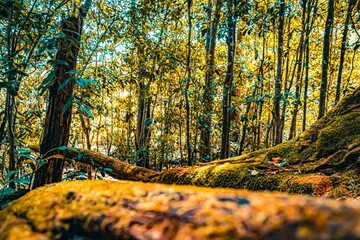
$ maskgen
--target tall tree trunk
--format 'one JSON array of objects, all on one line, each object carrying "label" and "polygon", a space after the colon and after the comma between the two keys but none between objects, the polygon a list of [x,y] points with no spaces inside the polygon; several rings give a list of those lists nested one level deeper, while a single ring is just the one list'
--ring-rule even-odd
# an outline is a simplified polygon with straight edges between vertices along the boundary
[{"label": "tall tree trunk", "polygon": [[232,89],[233,73],[234,65],[235,47],[236,43],[235,39],[236,27],[236,20],[234,12],[234,0],[227,0],[227,8],[228,14],[227,21],[228,33],[227,40],[228,52],[227,67],[227,71],[224,83],[223,95],[222,118],[222,133],[221,150],[220,159],[229,158],[229,140],[231,120],[230,116],[231,114],[231,99]]},{"label": "tall tree trunk", "polygon": [[328,0],[328,13],[325,27],[324,36],[323,48],[322,67],[322,75],[320,91],[319,107],[319,111],[318,118],[319,119],[324,116],[326,108],[326,100],[328,81],[328,70],[330,50],[330,45],[332,29],[334,18],[334,0]]},{"label": "tall tree trunk", "polygon": [[274,113],[275,133],[274,140],[275,140],[274,144],[276,145],[280,143],[281,141],[281,127],[280,104],[281,98],[282,72],[283,44],[284,19],[285,17],[285,1],[281,0],[280,3],[279,21],[278,30],[278,38],[277,61],[277,65],[276,80],[275,84],[274,107]]},{"label": "tall tree trunk", "polygon": [[[303,104],[303,114],[302,131],[305,131],[306,127],[307,113],[307,104],[309,79],[310,59],[310,34],[311,30],[316,18],[317,9],[318,5],[318,0],[313,0],[309,2],[309,5],[307,9],[306,25],[305,44],[305,76],[304,83]],[[310,22],[311,16],[311,12],[313,12],[313,17],[311,21]]]},{"label": "tall tree trunk", "polygon": [[137,161],[136,165],[148,168],[150,168],[149,152],[148,147],[149,134],[149,130],[148,125],[149,127],[151,119],[150,116],[150,103],[151,99],[148,96],[148,86],[140,80],[138,87],[139,94],[138,99],[138,107],[137,124],[136,139]]},{"label": "tall tree trunk", "polygon": [[[86,145],[86,149],[91,150],[91,143],[90,134],[91,130],[90,119],[88,118],[85,119],[83,115],[81,113],[80,115],[80,120],[82,128],[83,133],[85,136]],[[91,180],[92,178],[92,166],[90,165],[88,165],[87,168],[88,179]]]},{"label": "tall tree trunk", "polygon": [[349,25],[350,22],[353,9],[357,1],[355,0],[349,0],[348,2],[348,6],[347,10],[345,23],[344,25],[344,29],[342,37],[341,47],[340,58],[339,68],[337,81],[336,90],[335,104],[339,102],[341,89],[342,76],[344,61],[346,50],[347,37],[348,33]]},{"label": "tall tree trunk", "polygon": [[190,117],[191,119],[190,110],[189,89],[191,78],[191,47],[192,25],[192,14],[191,10],[192,0],[188,0],[187,3],[188,25],[188,30],[187,49],[186,68],[187,74],[185,92],[185,97],[186,119],[186,137],[187,159],[187,163],[188,167],[193,165],[192,155],[192,151],[190,143],[191,136],[190,129]]},{"label": "tall tree trunk", "polygon": [[[288,54],[286,54],[285,69],[284,93],[284,98],[281,116],[281,120],[280,141],[281,143],[283,140],[283,134],[285,125],[286,117],[287,106],[289,93],[289,89],[291,89],[292,83],[292,79],[290,82],[289,79],[292,60],[290,63],[291,54],[290,53],[291,48],[290,47],[291,40],[293,31],[291,31],[291,17],[289,17],[287,21],[287,35],[288,35],[286,43],[286,48],[288,52]],[[298,55],[298,51],[296,51],[296,59]],[[296,64],[297,63],[293,64],[296,65]]]},{"label": "tall tree trunk", "polygon": [[302,13],[302,28],[300,40],[299,45],[299,57],[297,61],[296,83],[295,92],[295,101],[291,123],[289,134],[289,140],[295,137],[296,133],[297,119],[297,114],[299,110],[300,99],[302,84],[303,57],[305,48],[305,44],[304,37],[306,30],[306,24],[309,24],[306,20],[307,7],[308,5],[307,0],[303,0],[302,3],[303,10]]},{"label": "tall tree trunk", "polygon": [[[249,114],[251,106],[253,101],[246,100],[246,108],[243,122],[244,121],[242,130],[241,137],[239,145],[239,150],[238,154],[241,155],[245,147],[245,142],[247,131],[248,126],[249,122]],[[251,98],[254,99],[258,90],[258,86],[256,81],[254,81],[254,85],[252,94]]]},{"label": "tall tree trunk", "polygon": [[[206,37],[206,67],[205,84],[203,98],[203,115],[201,123],[201,160],[206,162],[211,161],[211,135],[212,119],[214,87],[213,79],[215,64],[215,55],[214,57],[216,42],[216,38],[220,17],[220,13],[222,2],[221,0],[216,0],[215,12],[216,13],[212,14],[212,9],[213,7],[212,0],[208,1],[207,17],[208,27]],[[213,14],[215,16],[212,18]]]},{"label": "tall tree trunk", "polygon": [[[47,163],[38,169],[35,175],[33,186],[35,188],[51,183],[61,181],[64,165],[64,160],[56,158],[48,158],[51,155],[58,153],[64,155],[64,151],[56,150],[50,151],[53,149],[62,146],[67,146],[68,142],[72,115],[72,108],[73,92],[75,81],[75,74],[68,73],[76,69],[76,63],[80,44],[83,21],[86,16],[91,4],[91,0],[87,0],[81,8],[77,17],[70,17],[62,21],[61,26],[61,31],[65,37],[58,40],[58,51],[56,57],[56,65],[54,69],[54,76],[49,88],[49,102],[46,116],[44,132],[42,141],[40,145],[40,153],[42,158],[47,159]],[[70,77],[70,81],[59,91],[59,86],[66,81]]]},{"label": "tall tree trunk", "polygon": [[[1,127],[5,127],[6,121],[8,126],[7,130],[9,139],[9,171],[15,171],[16,169],[15,145],[14,126],[14,118],[13,120],[14,110],[15,96],[17,93],[16,84],[15,86],[16,80],[16,75],[13,69],[15,68],[14,64],[13,55],[16,50],[14,44],[13,20],[14,10],[14,2],[10,2],[9,22],[7,26],[6,36],[7,38],[7,72],[7,87],[5,107],[4,125]],[[9,187],[15,188],[15,184],[11,181]],[[12,180],[16,175],[12,174],[9,180]],[[5,137],[5,134],[2,136],[0,137]]]}]

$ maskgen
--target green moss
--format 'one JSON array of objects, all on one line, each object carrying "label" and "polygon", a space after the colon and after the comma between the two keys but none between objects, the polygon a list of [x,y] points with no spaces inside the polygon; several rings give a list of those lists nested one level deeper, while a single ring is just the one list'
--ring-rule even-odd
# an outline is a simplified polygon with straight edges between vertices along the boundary
[{"label": "green moss", "polygon": [[316,144],[318,152],[318,157],[326,157],[334,153],[339,149],[343,149],[352,144],[356,141],[359,141],[360,137],[360,116],[358,112],[354,112],[341,116],[335,117],[335,121],[331,124],[320,131],[318,139]]}]

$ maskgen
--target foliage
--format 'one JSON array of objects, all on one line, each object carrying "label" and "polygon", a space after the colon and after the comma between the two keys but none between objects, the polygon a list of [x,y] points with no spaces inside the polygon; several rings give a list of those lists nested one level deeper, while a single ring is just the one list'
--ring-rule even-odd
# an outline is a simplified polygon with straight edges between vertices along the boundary
[{"label": "foliage", "polygon": [[[194,0],[191,6],[193,24],[191,40],[191,78],[187,80],[186,63],[188,28],[186,6],[183,1],[116,0],[95,0],[85,21],[77,68],[72,74],[76,75],[75,93],[62,112],[74,104],[70,142],[69,147],[89,148],[134,164],[138,162],[138,151],[148,150],[151,168],[158,170],[187,164],[185,118],[185,90],[188,94],[190,107],[190,146],[194,162],[199,161],[201,145],[200,140],[204,100],[206,63],[205,34],[208,27],[207,12],[216,10],[208,8],[208,1]],[[0,132],[3,137],[0,147],[0,173],[3,183],[27,176],[38,167],[39,161],[23,149],[30,144],[38,144],[43,134],[44,120],[48,99],[48,88],[55,76],[54,67],[58,63],[54,62],[57,51],[57,40],[64,37],[58,30],[63,16],[70,16],[78,10],[81,1],[51,0],[39,1],[34,0],[14,1],[0,1],[0,98],[5,103],[7,94],[14,95],[13,124],[17,170],[13,180],[6,178],[9,168],[10,135],[6,126],[6,104],[1,107],[0,116],[4,125],[0,124]],[[276,71],[277,32],[279,7],[278,1],[273,0],[263,1],[237,1],[235,22],[237,26],[232,93],[230,139],[230,156],[272,146],[274,142],[273,102]],[[319,88],[321,81],[321,49],[327,11],[327,3],[310,0],[286,1],[284,37],[283,79],[280,104],[283,124],[282,136],[284,140],[290,138],[292,118],[297,110],[294,134],[297,135],[315,121],[318,111]],[[220,153],[222,115],[222,94],[227,64],[226,7],[222,6],[220,13],[220,20],[216,46],[212,96],[213,101],[211,133],[212,159],[218,158]],[[359,15],[357,6],[352,13],[352,20],[349,28],[342,77],[341,96],[351,93],[359,84],[360,72],[355,66],[359,65]],[[326,109],[331,109],[336,93],[336,81],[347,2],[341,1],[335,5],[335,19],[332,34]],[[302,68],[299,78],[296,73],[301,35],[303,31],[302,12],[306,5],[310,11],[311,30],[309,34],[309,64],[300,61]],[[150,117],[145,117],[145,127],[150,131],[147,145],[139,147],[136,141],[139,113],[139,100],[143,93],[149,105]],[[308,92],[304,96],[306,68],[308,72]],[[68,83],[64,82],[59,91]],[[185,84],[189,81],[189,89]],[[298,87],[301,94],[296,93]]]}]

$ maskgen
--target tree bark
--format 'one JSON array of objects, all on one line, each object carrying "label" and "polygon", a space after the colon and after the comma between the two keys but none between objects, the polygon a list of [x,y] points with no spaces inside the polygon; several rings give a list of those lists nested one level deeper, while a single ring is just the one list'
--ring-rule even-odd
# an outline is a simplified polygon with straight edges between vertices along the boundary
[{"label": "tree bark", "polygon": [[345,56],[347,45],[347,37],[349,28],[349,24],[350,22],[353,9],[354,8],[357,1],[355,0],[348,0],[348,5],[344,27],[344,31],[343,32],[341,45],[340,58],[338,73],[336,89],[335,104],[339,102],[340,98],[341,87],[342,79],[343,66],[344,64]]},{"label": "tree bark", "polygon": [[208,4],[208,8],[207,19],[208,27],[206,37],[206,70],[204,91],[203,98],[203,115],[201,123],[201,161],[208,162],[212,160],[211,151],[211,137],[212,119],[214,87],[213,79],[215,64],[215,58],[216,36],[218,28],[220,17],[222,2],[221,0],[216,0],[215,12],[216,13],[212,14],[213,7],[212,4],[212,0],[209,0]]},{"label": "tree bark", "polygon": [[[304,83],[303,104],[303,116],[302,127],[302,131],[306,131],[307,111],[308,87],[309,83],[310,55],[310,34],[311,30],[316,18],[315,16],[317,11],[318,4],[318,0],[314,0],[310,1],[310,4],[307,10],[307,17],[306,21],[308,24],[306,25],[305,44],[305,76]],[[313,12],[313,17],[311,21],[310,22],[311,16],[311,12]]]},{"label": "tree bark", "polygon": [[304,38],[307,24],[309,24],[306,20],[307,7],[310,7],[307,1],[308,0],[303,0],[302,3],[303,7],[302,16],[302,28],[300,40],[299,45],[299,57],[297,61],[296,83],[295,96],[295,102],[293,111],[293,115],[291,120],[291,124],[289,134],[289,140],[295,137],[296,136],[297,116],[299,109],[302,85],[302,80],[303,74],[302,76],[303,64],[303,58],[305,47],[305,43]]},{"label": "tree bark", "polygon": [[235,40],[236,28],[236,22],[234,4],[234,0],[227,0],[227,12],[228,10],[227,25],[228,29],[227,44],[228,48],[227,71],[224,83],[223,91],[222,114],[222,135],[221,148],[220,159],[229,158],[229,140],[231,120],[230,116],[232,111],[231,108],[231,102],[232,88],[233,76],[234,62],[236,42]]},{"label": "tree bark", "polygon": [[[48,158],[48,153],[53,149],[62,146],[67,146],[68,142],[72,116],[72,108],[73,92],[75,81],[75,74],[70,72],[76,70],[76,63],[80,45],[83,21],[86,16],[91,4],[91,0],[87,0],[81,8],[77,17],[70,17],[62,21],[61,26],[61,31],[65,37],[58,40],[58,51],[56,57],[56,64],[54,70],[54,75],[49,88],[49,102],[46,115],[45,126],[43,137],[40,147],[40,153],[43,159]],[[52,182],[61,182],[64,165],[63,159],[53,159],[49,158],[46,164],[40,167],[36,172],[32,188],[36,188]],[[55,153],[65,154],[65,151],[55,150]],[[58,88],[67,81],[68,83],[61,89]]]},{"label": "tree bark", "polygon": [[150,117],[150,99],[148,96],[148,87],[145,83],[141,82],[141,78],[138,87],[138,111],[137,122],[136,141],[137,161],[137,165],[147,168],[150,168],[150,162],[148,144],[150,134],[148,126],[150,125],[151,118]]},{"label": "tree bark", "polygon": [[188,0],[187,3],[188,26],[188,28],[187,50],[186,65],[187,77],[185,87],[185,97],[186,119],[186,137],[187,159],[187,164],[189,166],[193,166],[192,151],[190,143],[191,136],[190,129],[190,117],[191,119],[190,110],[189,89],[191,78],[191,47],[192,25],[192,11],[191,13],[192,0]]},{"label": "tree bark", "polygon": [[277,60],[277,64],[276,79],[275,84],[274,107],[274,112],[275,134],[275,139],[274,145],[280,144],[281,140],[281,124],[280,107],[280,103],[282,96],[281,92],[282,78],[282,74],[283,44],[283,33],[284,29],[285,7],[285,1],[281,0],[280,3],[279,21],[278,30],[278,37]]},{"label": "tree bark", "polygon": [[328,13],[325,27],[324,36],[323,48],[322,67],[322,75],[320,91],[319,107],[319,111],[318,118],[319,119],[324,116],[326,109],[326,99],[328,84],[328,69],[330,58],[329,60],[330,50],[330,45],[331,39],[332,29],[334,18],[334,0],[328,0]]}]

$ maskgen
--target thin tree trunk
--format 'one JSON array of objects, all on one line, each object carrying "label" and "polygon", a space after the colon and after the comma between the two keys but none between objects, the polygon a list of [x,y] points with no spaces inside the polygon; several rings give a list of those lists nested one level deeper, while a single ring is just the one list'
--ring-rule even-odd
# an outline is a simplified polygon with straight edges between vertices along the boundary
[{"label": "thin tree trunk", "polygon": [[[306,28],[305,45],[305,80],[304,84],[303,105],[303,116],[302,131],[305,131],[306,127],[307,113],[307,105],[309,77],[310,61],[310,34],[311,30],[316,18],[316,14],[317,10],[318,0],[313,0],[315,1],[310,1],[309,6],[307,9],[307,18],[306,22],[307,22]],[[313,11],[313,17],[310,25],[311,11]]]},{"label": "thin tree trunk", "polygon": [[308,24],[306,17],[307,8],[308,2],[307,4],[307,0],[303,0],[302,4],[303,8],[302,15],[302,28],[300,40],[299,45],[299,58],[297,62],[296,81],[295,97],[295,101],[291,123],[289,134],[289,140],[295,137],[296,134],[297,116],[299,109],[300,99],[302,84],[302,80],[303,60],[305,45],[304,37],[306,30],[306,24]]},{"label": "thin tree trunk", "polygon": [[345,55],[346,51],[347,44],[347,38],[349,26],[350,21],[353,9],[357,1],[355,0],[349,0],[348,2],[348,6],[347,10],[346,17],[343,34],[342,37],[341,47],[340,58],[339,68],[337,81],[336,90],[335,104],[339,102],[340,98],[341,87],[342,77],[343,68]]},{"label": "thin tree trunk", "polygon": [[208,5],[207,13],[208,28],[206,38],[206,64],[205,87],[203,97],[203,116],[201,124],[201,160],[206,162],[211,161],[211,135],[212,121],[213,101],[214,89],[213,79],[215,64],[215,55],[214,57],[216,42],[216,38],[220,17],[220,13],[222,2],[222,0],[216,0],[216,3],[214,17],[212,20],[212,0],[209,0]]},{"label": "thin tree trunk", "polygon": [[192,14],[191,10],[192,0],[188,0],[187,3],[188,25],[187,54],[186,63],[187,79],[186,77],[185,97],[186,119],[186,137],[187,159],[187,163],[188,167],[193,165],[192,155],[192,151],[190,143],[191,136],[190,129],[190,117],[191,119],[190,110],[189,89],[191,78],[191,50],[192,18]]},{"label": "thin tree trunk", "polygon": [[147,168],[150,168],[149,157],[148,143],[149,135],[149,131],[148,127],[150,124],[151,119],[150,118],[150,98],[146,95],[148,95],[148,87],[143,82],[139,82],[138,87],[139,94],[138,101],[138,109],[137,124],[136,143],[136,147],[138,159],[137,160],[137,165]]},{"label": "thin tree trunk", "polygon": [[227,19],[228,33],[227,39],[228,51],[227,67],[227,71],[224,84],[223,94],[223,98],[222,115],[223,113],[222,122],[222,135],[221,148],[220,159],[229,158],[229,140],[231,120],[230,116],[231,114],[231,98],[232,90],[233,72],[234,66],[235,48],[236,42],[235,38],[236,28],[236,20],[234,12],[234,0],[227,0],[227,7],[228,15]]},{"label": "thin tree trunk", "polygon": [[328,13],[324,34],[323,50],[322,65],[322,75],[320,91],[319,108],[318,120],[324,116],[326,109],[326,99],[328,83],[328,69],[330,58],[329,60],[330,50],[330,43],[331,39],[332,27],[334,19],[334,0],[328,0]]},{"label": "thin tree trunk", "polygon": [[[282,111],[281,115],[281,119],[280,142],[284,141],[283,140],[283,134],[285,125],[286,115],[287,106],[288,100],[287,102],[288,96],[288,92],[290,91],[292,84],[292,78],[290,82],[289,80],[290,70],[292,65],[290,61],[290,49],[291,51],[290,44],[292,36],[291,25],[291,17],[289,17],[287,23],[287,36],[288,34],[287,42],[286,46],[288,53],[286,56],[285,72],[284,91],[284,98]],[[298,55],[298,51],[296,51],[296,59]],[[289,86],[288,84],[289,81]]]},{"label": "thin tree trunk", "polygon": [[281,123],[280,108],[281,94],[282,76],[282,72],[283,44],[283,33],[284,29],[285,7],[285,0],[281,0],[280,3],[279,21],[278,32],[278,39],[277,60],[277,65],[276,80],[275,85],[274,106],[274,112],[275,134],[274,139],[275,141],[275,145],[279,144],[281,141]]},{"label": "thin tree trunk", "polygon": [[[7,61],[8,61],[7,65],[8,69],[7,78],[7,87],[5,108],[4,125],[7,119],[9,143],[9,171],[15,171],[16,169],[15,145],[14,126],[13,116],[14,112],[14,104],[16,92],[14,84],[16,80],[16,75],[14,71],[13,72],[14,66],[13,54],[16,50],[13,44],[14,39],[13,34],[12,25],[14,10],[14,2],[10,2],[11,6],[9,17],[9,22],[7,26]],[[15,174],[11,174],[9,181],[15,178]],[[9,186],[12,188],[15,188],[15,185],[12,181]]]}]

